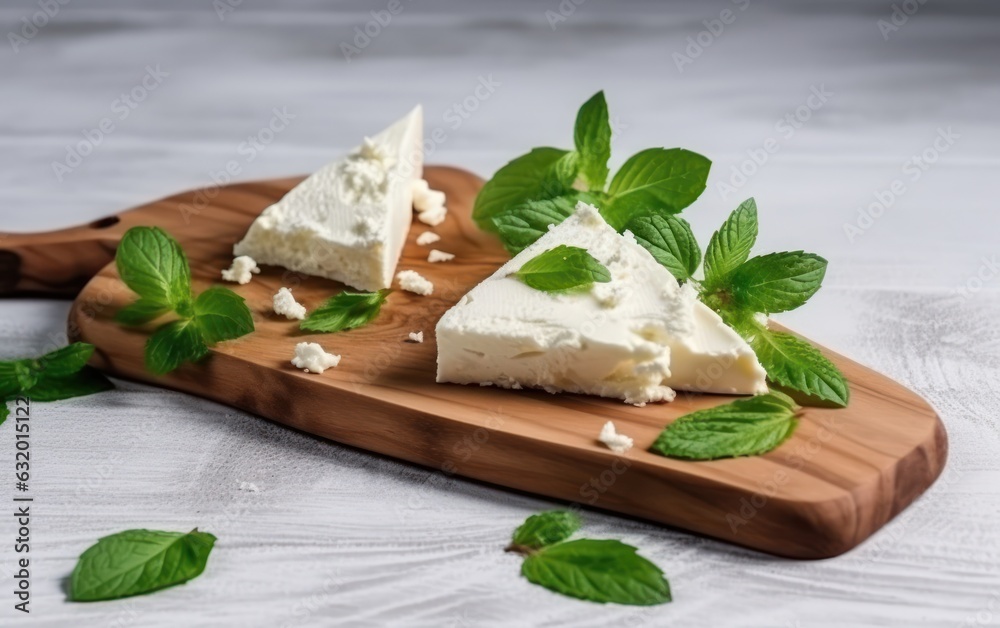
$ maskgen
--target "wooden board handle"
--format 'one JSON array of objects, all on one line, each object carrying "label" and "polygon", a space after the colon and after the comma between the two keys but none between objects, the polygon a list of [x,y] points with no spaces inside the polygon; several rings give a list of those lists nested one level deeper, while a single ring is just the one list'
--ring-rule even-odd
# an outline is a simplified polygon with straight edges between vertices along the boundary
[{"label": "wooden board handle", "polygon": [[119,216],[110,216],[84,226],[37,234],[0,233],[0,297],[25,296],[72,297],[78,294],[85,284],[105,266],[113,261],[117,245],[124,231]]}]

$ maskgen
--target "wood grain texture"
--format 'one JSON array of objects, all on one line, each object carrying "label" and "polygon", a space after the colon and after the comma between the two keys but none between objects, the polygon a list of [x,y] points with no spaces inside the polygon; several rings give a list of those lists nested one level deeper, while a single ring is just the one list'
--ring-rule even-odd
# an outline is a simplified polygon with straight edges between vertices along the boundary
[{"label": "wood grain texture", "polygon": [[[70,335],[98,346],[93,364],[118,375],[206,397],[336,441],[471,478],[664,523],[783,556],[811,559],[838,555],[856,546],[907,506],[933,482],[944,466],[948,441],[937,415],[922,399],[899,384],[845,358],[828,352],[851,382],[852,401],[846,410],[807,408],[795,436],[772,453],[759,457],[703,462],[674,461],[646,451],[666,423],[686,413],[727,401],[724,396],[679,394],[676,402],[642,408],[585,396],[435,384],[435,323],[443,312],[508,258],[498,242],[472,226],[470,205],[482,181],[461,169],[427,168],[430,185],[447,193],[452,214],[436,231],[443,237],[434,247],[456,254],[454,262],[431,264],[425,260],[429,249],[413,242],[425,226],[414,223],[399,268],[416,270],[436,283],[435,294],[427,298],[396,290],[375,324],[340,334],[307,334],[271,311],[271,295],[287,285],[310,310],[343,287],[337,283],[268,267],[247,286],[228,285],[247,299],[255,318],[257,333],[216,347],[204,364],[186,366],[164,378],[153,378],[142,366],[143,345],[151,329],[124,329],[113,322],[114,313],[134,298],[111,266],[102,270],[80,293],[70,314]],[[184,211],[205,191],[186,192],[129,212],[130,224],[157,224],[178,237],[190,257],[196,291],[215,283],[232,258],[231,247],[256,215],[300,179],[282,179],[220,188],[196,216]],[[289,364],[296,342],[313,341],[344,357],[340,366],[321,375],[307,374]],[[620,458],[595,441],[602,424],[610,418],[637,446]],[[409,331],[424,331],[424,344],[405,343]]]}]

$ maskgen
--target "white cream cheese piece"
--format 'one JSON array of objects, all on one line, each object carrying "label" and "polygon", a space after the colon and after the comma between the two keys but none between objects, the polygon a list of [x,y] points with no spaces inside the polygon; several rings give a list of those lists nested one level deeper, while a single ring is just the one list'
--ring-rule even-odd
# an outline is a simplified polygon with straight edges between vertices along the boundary
[{"label": "white cream cheese piece", "polygon": [[424,337],[423,331],[419,331],[415,332],[410,332],[408,336],[408,341],[415,343],[423,343]]},{"label": "white cream cheese piece", "polygon": [[341,356],[328,353],[318,343],[311,343],[304,342],[296,344],[295,354],[291,362],[297,368],[303,369],[307,373],[313,373],[322,374],[326,369],[338,366],[341,360]]},{"label": "white cream cheese piece", "polygon": [[414,208],[418,213],[418,220],[431,226],[437,226],[445,220],[447,213],[446,198],[443,192],[430,189],[426,180],[420,179],[413,183],[413,200]]},{"label": "white cream cheese piece", "polygon": [[389,287],[412,220],[413,183],[422,176],[422,109],[418,106],[405,117],[372,138],[368,138],[347,156],[323,167],[287,193],[281,200],[264,210],[234,249],[236,255],[250,255],[260,263],[281,266],[294,271],[336,280],[360,290],[372,291]]},{"label": "white cream cheese piece", "polygon": [[599,434],[598,440],[614,452],[620,454],[625,453],[633,447],[634,443],[633,439],[617,432],[613,422],[609,421],[604,424]]},{"label": "white cream cheese piece", "polygon": [[223,280],[237,283],[241,285],[245,285],[251,281],[253,274],[259,274],[261,271],[256,261],[251,257],[244,255],[235,258],[232,263],[230,268],[222,271],[222,276]]},{"label": "white cream cheese piece", "polygon": [[397,276],[401,289],[424,296],[432,295],[434,287],[433,283],[428,280],[415,271],[411,270],[403,270],[398,273]]},{"label": "white cream cheese piece", "polygon": [[421,246],[426,246],[437,242],[441,239],[439,235],[431,231],[425,231],[419,235],[416,239],[416,243]]},{"label": "white cream cheese piece", "polygon": [[[575,213],[532,244],[463,297],[453,308],[446,312],[437,325],[438,364],[437,381],[465,384],[492,384],[508,388],[531,387],[617,398],[636,405],[674,399],[674,389],[733,394],[766,393],[765,373],[749,345],[698,299],[691,285],[682,286],[627,232],[622,236],[609,226],[594,207],[580,202]],[[607,284],[596,284],[588,291],[559,294],[533,290],[511,274],[542,252],[563,244],[582,247],[608,268],[613,279]]]},{"label": "white cream cheese piece", "polygon": [[444,252],[436,249],[432,249],[429,253],[428,258],[428,262],[433,263],[447,262],[453,260],[455,257],[455,255],[450,253]]},{"label": "white cream cheese piece", "polygon": [[279,315],[283,315],[290,320],[303,320],[306,316],[306,308],[296,301],[290,289],[283,287],[273,297],[273,308],[275,313]]}]

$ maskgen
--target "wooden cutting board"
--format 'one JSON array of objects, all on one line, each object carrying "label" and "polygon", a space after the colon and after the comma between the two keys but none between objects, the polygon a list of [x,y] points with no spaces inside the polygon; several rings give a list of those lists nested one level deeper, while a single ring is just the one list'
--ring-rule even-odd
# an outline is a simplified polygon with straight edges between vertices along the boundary
[{"label": "wooden cutting board", "polygon": [[[472,202],[483,181],[474,175],[454,168],[430,167],[425,174],[432,187],[446,192],[451,214],[436,230],[443,238],[432,247],[457,255],[452,263],[427,263],[429,248],[414,244],[425,226],[415,221],[398,268],[416,270],[436,284],[432,297],[394,291],[376,322],[364,328],[337,334],[307,334],[271,311],[271,296],[282,286],[292,287],[298,300],[311,309],[343,288],[337,283],[268,267],[248,285],[225,284],[247,298],[254,315],[257,332],[216,347],[204,364],[186,366],[164,378],[153,377],[143,369],[143,347],[150,329],[126,329],[112,322],[115,312],[134,298],[110,264],[119,238],[132,225],[159,225],[180,240],[190,259],[196,291],[220,282],[220,271],[231,263],[233,243],[240,239],[254,218],[302,178],[293,178],[238,184],[183,193],[83,227],[34,236],[0,235],[0,293],[73,294],[83,285],[69,317],[70,336],[97,345],[93,365],[119,377],[148,382],[212,399],[322,437],[466,477],[667,524],[790,558],[832,557],[855,547],[917,498],[942,471],[948,446],[945,431],[933,409],[911,390],[842,356],[826,352],[848,377],[853,395],[847,409],[806,408],[795,436],[773,452],[759,457],[693,463],[669,459],[646,451],[663,427],[682,414],[728,401],[724,396],[680,394],[675,402],[641,407],[585,396],[435,384],[435,324],[444,311],[509,257],[496,240],[476,229],[470,218]],[[307,374],[289,364],[296,343],[311,340],[344,357],[340,366],[321,375]],[[597,434],[607,419],[635,439],[636,447],[620,458],[597,442]],[[423,344],[405,342],[411,331],[424,331]]]}]

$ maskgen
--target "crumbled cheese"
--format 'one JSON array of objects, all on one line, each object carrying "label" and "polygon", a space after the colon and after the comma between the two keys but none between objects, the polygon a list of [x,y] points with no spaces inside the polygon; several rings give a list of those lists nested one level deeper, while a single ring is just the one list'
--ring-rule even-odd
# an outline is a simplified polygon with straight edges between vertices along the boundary
[{"label": "crumbled cheese", "polygon": [[414,207],[418,212],[424,212],[445,206],[446,201],[446,197],[444,193],[440,191],[430,189],[426,180],[420,179],[414,181],[412,188]]},{"label": "crumbled cheese", "polygon": [[338,366],[341,360],[341,356],[328,353],[317,343],[311,343],[304,342],[296,344],[295,355],[291,361],[294,366],[302,369],[309,373],[316,373],[320,374],[329,368]]},{"label": "crumbled cheese", "polygon": [[415,271],[409,270],[405,270],[397,273],[396,277],[399,282],[401,289],[425,296],[432,294],[434,288],[433,283],[422,276]]},{"label": "crumbled cheese", "polygon": [[222,278],[226,281],[235,282],[241,285],[244,285],[250,282],[253,274],[259,274],[261,271],[256,262],[252,257],[243,255],[235,258],[232,263],[230,268],[222,271]]},{"label": "crumbled cheese", "polygon": [[624,453],[633,447],[634,442],[633,439],[617,432],[613,422],[609,421],[604,424],[598,437],[598,440],[614,452],[619,454]]},{"label": "crumbled cheese", "polygon": [[279,315],[283,315],[290,320],[303,320],[306,315],[306,308],[297,302],[292,294],[291,290],[286,287],[282,287],[273,297],[273,308],[275,313]]},{"label": "crumbled cheese", "polygon": [[423,331],[416,332],[410,332],[408,336],[409,341],[416,343],[422,343],[424,339]]},{"label": "crumbled cheese", "polygon": [[427,210],[422,211],[417,215],[418,220],[432,227],[437,226],[444,222],[447,215],[447,209],[444,205]]},{"label": "crumbled cheese", "polygon": [[432,263],[447,262],[453,260],[455,257],[455,255],[435,249],[432,249],[429,253],[428,258],[428,262]]},{"label": "crumbled cheese", "polygon": [[416,238],[416,243],[421,246],[426,246],[433,243],[437,242],[441,239],[439,235],[431,231],[425,231]]},{"label": "crumbled cheese", "polygon": [[239,488],[242,491],[257,493],[260,489],[257,485],[251,482],[244,482],[246,481],[240,483]]}]

